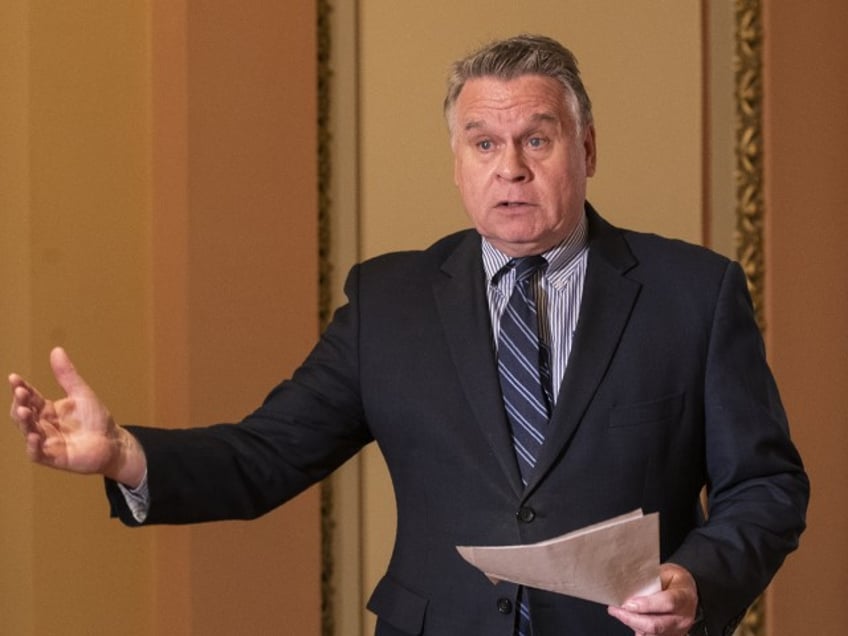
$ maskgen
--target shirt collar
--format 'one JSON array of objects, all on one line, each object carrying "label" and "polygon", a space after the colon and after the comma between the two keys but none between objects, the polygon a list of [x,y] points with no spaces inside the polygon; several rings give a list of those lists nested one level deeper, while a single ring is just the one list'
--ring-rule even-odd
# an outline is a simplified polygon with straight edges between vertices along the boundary
[{"label": "shirt collar", "polygon": [[[587,235],[588,221],[585,212],[581,216],[580,221],[568,237],[551,249],[541,254],[549,264],[544,275],[554,286],[566,279],[571,266],[587,248]],[[486,238],[482,236],[482,253],[484,269],[488,283],[492,285],[492,280],[511,259],[511,258],[493,246]]]}]

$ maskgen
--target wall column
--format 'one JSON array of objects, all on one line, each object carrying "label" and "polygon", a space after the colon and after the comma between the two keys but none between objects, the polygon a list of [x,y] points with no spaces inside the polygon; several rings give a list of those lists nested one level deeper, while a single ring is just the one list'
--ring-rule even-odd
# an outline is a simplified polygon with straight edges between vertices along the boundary
[{"label": "wall column", "polygon": [[[58,393],[46,360],[50,347],[63,344],[119,422],[178,427],[241,419],[305,357],[318,335],[315,59],[315,1],[280,3],[269,0],[245,6],[226,2],[71,0],[59,4],[12,0],[0,4],[0,137],[0,369],[24,373],[52,397]],[[0,550],[0,619],[4,633],[89,635],[320,633],[320,530],[317,488],[257,521],[129,530],[109,517],[101,481],[34,467],[25,460],[19,433],[9,424],[0,428],[0,523],[4,529]]]},{"label": "wall column", "polygon": [[791,429],[810,476],[812,493],[806,533],[801,537],[801,549],[789,559],[772,586],[767,605],[770,636],[841,633],[848,622],[848,607],[844,601],[844,591],[848,586],[848,512],[843,502],[848,484],[848,403],[844,394],[848,383],[848,252],[845,248],[848,238],[848,118],[848,90],[841,78],[848,76],[848,43],[843,34],[848,19],[848,5],[840,0],[814,0],[803,4],[774,2],[764,4],[764,126],[766,217],[766,334],[769,353],[789,417]]}]

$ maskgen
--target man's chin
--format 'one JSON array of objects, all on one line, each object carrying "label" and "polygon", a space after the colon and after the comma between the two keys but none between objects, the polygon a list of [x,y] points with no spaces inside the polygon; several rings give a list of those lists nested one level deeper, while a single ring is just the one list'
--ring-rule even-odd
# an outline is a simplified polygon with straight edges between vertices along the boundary
[{"label": "man's chin", "polygon": [[546,251],[555,245],[556,241],[542,237],[532,236],[520,236],[515,236],[487,237],[490,243],[497,249],[508,256],[515,258],[540,254]]}]

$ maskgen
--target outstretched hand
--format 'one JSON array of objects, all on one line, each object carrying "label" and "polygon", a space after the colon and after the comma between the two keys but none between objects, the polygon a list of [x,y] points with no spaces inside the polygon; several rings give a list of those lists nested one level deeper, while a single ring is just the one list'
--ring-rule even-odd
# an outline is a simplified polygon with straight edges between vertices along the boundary
[{"label": "outstretched hand", "polygon": [[83,474],[101,474],[132,487],[141,482],[146,468],[143,451],[137,441],[129,432],[115,424],[107,408],[78,373],[64,349],[55,347],[50,354],[50,362],[54,376],[66,396],[55,401],[47,399],[34,387],[17,374],[11,374],[9,378],[12,394],[11,416],[26,440],[26,452],[33,462],[55,468]]}]

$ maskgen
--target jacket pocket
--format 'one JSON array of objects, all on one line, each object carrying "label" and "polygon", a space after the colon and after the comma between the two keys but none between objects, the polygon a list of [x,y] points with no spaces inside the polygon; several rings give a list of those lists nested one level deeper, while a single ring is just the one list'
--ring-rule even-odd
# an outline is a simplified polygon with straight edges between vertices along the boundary
[{"label": "jacket pocket", "polygon": [[610,411],[609,427],[633,426],[646,424],[679,418],[683,409],[685,393],[681,393],[650,401],[616,406]]},{"label": "jacket pocket", "polygon": [[402,585],[389,575],[385,575],[377,585],[368,602],[367,608],[376,614],[380,620],[385,621],[394,627],[410,635],[418,635],[422,633],[428,600],[420,596]]}]

